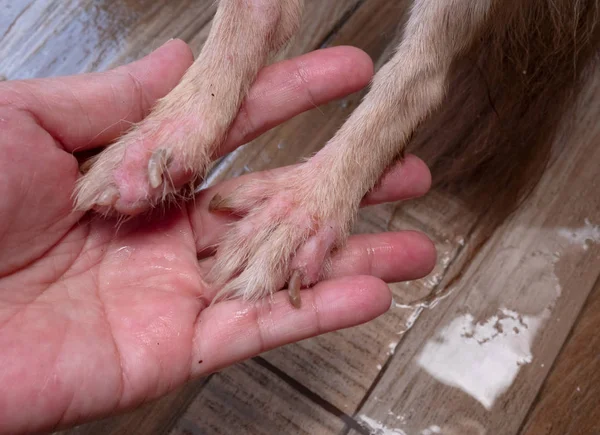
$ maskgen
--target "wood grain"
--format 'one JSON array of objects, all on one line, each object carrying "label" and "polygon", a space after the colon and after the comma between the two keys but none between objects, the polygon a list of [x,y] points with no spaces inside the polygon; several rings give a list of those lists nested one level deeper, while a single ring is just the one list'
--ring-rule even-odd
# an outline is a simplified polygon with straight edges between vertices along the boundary
[{"label": "wood grain", "polygon": [[577,435],[581,434],[594,435],[600,434],[600,281],[597,281],[594,289],[586,302],[584,309],[572,331],[569,339],[556,360],[548,377],[544,383],[521,432],[522,435]]},{"label": "wood grain", "polygon": [[412,433],[440,428],[443,434],[515,434],[565,340],[598,276],[600,269],[600,245],[594,244],[600,215],[596,161],[600,158],[600,126],[596,123],[598,106],[589,104],[600,97],[600,74],[595,74],[581,99],[577,111],[573,114],[558,140],[568,142],[567,150],[548,171],[532,196],[490,240],[475,259],[451,296],[440,302],[436,308],[423,314],[417,326],[409,331],[389,366],[358,414],[367,427],[379,424]]},{"label": "wood grain", "polygon": [[242,434],[263,435],[292,433],[312,435],[317,434],[332,434],[339,433],[343,427],[342,421],[326,411],[283,382],[272,373],[252,360],[225,370],[213,376],[198,398],[193,402],[171,431],[171,435],[205,434],[218,435]]},{"label": "wood grain", "polygon": [[160,399],[140,406],[136,410],[78,426],[74,428],[56,433],[66,435],[109,435],[132,434],[160,434],[167,433],[179,419],[180,415],[186,410],[191,402],[208,382],[209,378],[204,378],[189,383]]},{"label": "wood grain", "polygon": [[11,10],[10,14],[0,20],[0,73],[10,79],[17,79],[52,76],[104,70],[127,61],[139,58],[171,38],[178,37],[188,41],[194,39],[196,45],[192,47],[196,52],[207,35],[208,26],[216,8],[211,1],[177,0],[166,2],[155,2],[151,0],[131,0],[116,2],[108,0],[69,0],[61,1],[43,0],[19,2],[8,0],[0,0],[0,10]]},{"label": "wood grain", "polygon": [[[104,70],[133,60],[138,59],[172,38],[181,38],[189,43],[194,53],[198,54],[207,37],[217,4],[210,0],[175,0],[157,2],[152,0],[130,0],[117,2],[108,0],[67,0],[59,2],[51,0],[32,0],[26,1],[0,0],[0,74],[8,79],[19,79],[62,75]],[[316,48],[343,16],[354,7],[358,0],[345,0],[326,5],[317,0],[307,0],[303,32],[290,49],[290,54],[297,54]]]}]

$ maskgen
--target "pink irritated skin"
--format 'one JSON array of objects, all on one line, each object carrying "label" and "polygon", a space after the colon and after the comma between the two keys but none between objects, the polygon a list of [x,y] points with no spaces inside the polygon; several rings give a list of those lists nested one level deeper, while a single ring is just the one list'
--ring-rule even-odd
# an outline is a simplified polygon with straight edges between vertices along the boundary
[{"label": "pink irritated skin", "polygon": [[355,207],[337,207],[334,195],[326,196],[322,188],[327,179],[312,160],[304,164],[295,166],[283,176],[274,176],[262,181],[246,183],[239,189],[224,196],[217,196],[215,208],[224,207],[223,211],[232,212],[241,218],[219,242],[214,266],[209,278],[212,284],[220,289],[216,300],[223,298],[242,297],[248,300],[258,300],[281,289],[287,282],[291,292],[291,300],[296,306],[298,283],[307,286],[315,283],[324,276],[332,249],[341,245],[346,241],[349,225],[356,211]]},{"label": "pink irritated skin", "polygon": [[291,263],[291,269],[299,271],[302,278],[302,285],[307,286],[314,284],[322,277],[322,270],[336,241],[339,240],[340,234],[334,222],[325,222],[300,248],[296,253]]},{"label": "pink irritated skin", "polygon": [[123,160],[118,168],[114,171],[113,175],[115,182],[119,187],[119,198],[114,207],[121,210],[127,209],[127,205],[136,204],[141,198],[147,198],[150,194],[150,188],[147,175],[144,171],[139,169],[147,165],[148,159],[153,151],[143,145],[152,138],[149,136],[141,136],[138,140],[134,142],[125,150]]},{"label": "pink irritated skin", "polygon": [[140,201],[158,194],[160,196],[165,189],[173,193],[189,182],[194,172],[187,168],[179,155],[169,154],[168,172],[162,176],[167,178],[167,183],[153,189],[149,184],[148,165],[149,159],[156,149],[158,141],[157,136],[168,137],[174,143],[185,141],[197,131],[202,129],[201,120],[190,118],[163,120],[160,125],[143,125],[135,135],[135,140],[124,151],[123,159],[118,167],[114,171],[113,175],[115,183],[119,186],[119,198],[114,206],[115,210],[130,211],[126,214],[135,214],[134,209]]}]

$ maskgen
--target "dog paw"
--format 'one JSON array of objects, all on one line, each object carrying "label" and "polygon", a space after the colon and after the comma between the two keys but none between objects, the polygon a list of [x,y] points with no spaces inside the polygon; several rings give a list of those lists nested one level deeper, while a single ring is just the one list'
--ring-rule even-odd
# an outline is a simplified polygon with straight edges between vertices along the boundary
[{"label": "dog paw", "polygon": [[251,182],[226,197],[215,195],[210,204],[211,212],[227,212],[241,217],[232,224],[218,245],[214,264],[207,278],[214,288],[219,288],[215,301],[241,297],[248,301],[256,301],[287,286],[292,304],[300,307],[300,288],[313,285],[328,274],[331,252],[345,242],[356,210],[352,207],[338,207],[327,193],[328,189],[316,180],[309,177],[309,172],[300,167],[285,175],[270,179]]},{"label": "dog paw", "polygon": [[86,162],[82,168],[83,175],[78,182],[75,192],[75,209],[80,210],[94,209],[103,214],[136,215],[171,199],[180,199],[193,193],[194,184],[203,177],[210,161],[211,144],[220,140],[217,135],[206,134],[200,123],[196,123],[184,116],[171,116],[167,118],[159,114],[149,117],[90,161]]}]

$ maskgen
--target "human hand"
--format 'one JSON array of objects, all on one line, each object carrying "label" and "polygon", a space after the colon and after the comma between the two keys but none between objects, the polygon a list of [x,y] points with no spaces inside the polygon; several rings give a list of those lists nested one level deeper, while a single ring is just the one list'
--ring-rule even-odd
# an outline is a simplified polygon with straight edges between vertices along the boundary
[{"label": "human hand", "polygon": [[[262,303],[250,304],[237,300],[209,305],[214,292],[202,279],[210,263],[211,248],[232,217],[208,213],[208,203],[217,190],[230,189],[251,177],[265,177],[266,173],[250,174],[199,193],[195,201],[151,220],[143,216],[124,223],[116,230],[114,221],[71,211],[73,186],[79,176],[78,163],[72,153],[106,145],[122,133],[127,124],[144,118],[155,100],[169,92],[192,61],[191,51],[182,41],[172,41],[142,60],[106,73],[19,82],[0,82],[0,301],[0,432],[14,433],[64,426],[104,416],[163,395],[192,378],[204,375],[283,344],[369,321],[389,309],[392,297],[385,283],[418,278],[429,272],[436,258],[433,246],[425,236],[411,232],[352,236],[345,249],[335,255],[331,278],[302,293],[302,309],[291,308],[285,291]],[[364,87],[372,75],[372,65],[366,54],[347,46],[313,53],[263,69],[229,135],[223,153],[300,112]],[[427,192],[431,178],[424,163],[410,155],[401,166],[391,170],[364,203],[374,203],[410,198]]]}]

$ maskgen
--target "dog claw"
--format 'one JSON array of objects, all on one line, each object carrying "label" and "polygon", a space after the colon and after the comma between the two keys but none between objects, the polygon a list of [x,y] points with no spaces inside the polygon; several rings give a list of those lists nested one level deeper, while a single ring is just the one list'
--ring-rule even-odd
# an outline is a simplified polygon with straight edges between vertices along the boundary
[{"label": "dog claw", "polygon": [[219,194],[216,194],[211,200],[208,207],[209,212],[221,212],[232,211],[232,208],[228,200]]},{"label": "dog claw", "polygon": [[84,175],[90,170],[93,164],[94,160],[93,158],[89,158],[82,163],[79,168],[81,174]]},{"label": "dog claw", "polygon": [[118,190],[114,187],[111,186],[101,194],[99,196],[95,202],[96,205],[101,206],[109,206],[111,207],[115,205],[120,196]]},{"label": "dog claw", "polygon": [[159,187],[163,182],[163,175],[167,169],[170,162],[170,158],[169,157],[166,149],[162,148],[154,151],[148,162],[148,176],[149,182],[151,187],[155,189]]},{"label": "dog claw", "polygon": [[299,270],[296,269],[292,274],[288,285],[289,299],[292,306],[297,309],[301,307],[301,300],[300,291],[302,280],[302,276]]}]

